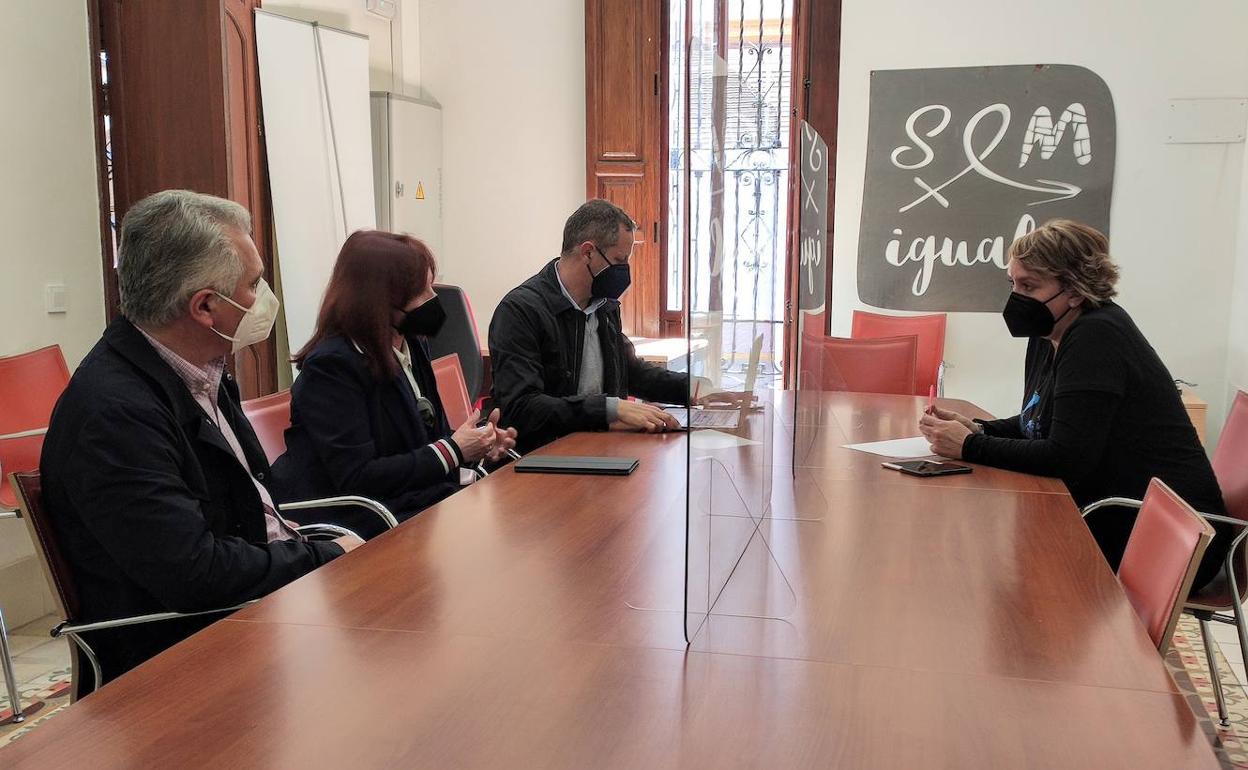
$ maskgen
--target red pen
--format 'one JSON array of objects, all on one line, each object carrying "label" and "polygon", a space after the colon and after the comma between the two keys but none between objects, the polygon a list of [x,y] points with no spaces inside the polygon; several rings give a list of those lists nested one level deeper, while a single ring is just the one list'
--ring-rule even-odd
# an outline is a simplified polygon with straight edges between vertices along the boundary
[{"label": "red pen", "polygon": [[931,385],[929,388],[929,394],[928,405],[926,411],[927,414],[934,415],[935,386]]}]

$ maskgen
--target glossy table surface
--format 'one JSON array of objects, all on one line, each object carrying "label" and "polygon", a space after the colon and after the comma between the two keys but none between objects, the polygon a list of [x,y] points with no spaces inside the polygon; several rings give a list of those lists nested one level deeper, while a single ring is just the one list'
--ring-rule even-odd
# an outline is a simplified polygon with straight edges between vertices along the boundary
[{"label": "glossy table surface", "polygon": [[[0,766],[88,761],[94,766],[433,767],[948,767],[1139,768],[1218,767],[1205,738],[1059,482],[979,467],[970,475],[922,480],[879,468],[879,458],[843,449],[841,444],[912,435],[925,399],[844,394],[780,397],[748,420],[740,445],[705,445],[684,435],[576,434],[540,450],[548,453],[634,456],[642,465],[625,478],[520,474],[505,469],[174,648],[73,706],[0,753]],[[688,460],[714,455],[736,484],[766,497],[765,516],[743,520],[759,528],[780,581],[751,573],[745,557],[690,646],[684,636],[685,528]],[[734,612],[732,607],[767,607],[767,619]],[[979,414],[968,404],[944,402],[966,413]]]}]

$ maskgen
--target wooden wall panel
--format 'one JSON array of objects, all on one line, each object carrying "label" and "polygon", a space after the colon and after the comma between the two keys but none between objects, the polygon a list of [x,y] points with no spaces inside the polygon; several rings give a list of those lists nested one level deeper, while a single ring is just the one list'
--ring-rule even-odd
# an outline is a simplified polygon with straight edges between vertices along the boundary
[{"label": "wooden wall panel", "polygon": [[599,51],[607,56],[594,71],[594,109],[597,114],[611,117],[597,122],[596,151],[599,161],[643,161],[646,154],[643,119],[646,115],[646,93],[637,87],[647,75],[644,61],[646,45],[643,35],[644,22],[640,17],[641,3],[600,0],[602,11],[597,16],[597,29],[593,30]]},{"label": "wooden wall panel", "polygon": [[[660,299],[658,283],[647,278],[659,274],[659,251],[652,237],[654,232],[647,232],[643,226],[635,232],[635,246],[630,262],[633,282],[621,307],[624,329],[641,330],[640,336],[657,336],[657,316],[647,318],[642,309],[653,307],[658,308]],[[626,211],[633,212],[645,209],[649,185],[643,176],[625,177],[600,177],[597,196],[610,201]]]}]

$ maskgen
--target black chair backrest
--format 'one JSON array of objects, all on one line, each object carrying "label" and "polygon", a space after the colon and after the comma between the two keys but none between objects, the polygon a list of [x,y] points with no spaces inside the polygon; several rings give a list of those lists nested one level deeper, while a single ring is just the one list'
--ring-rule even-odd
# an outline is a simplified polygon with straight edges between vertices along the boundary
[{"label": "black chair backrest", "polygon": [[481,395],[484,373],[484,366],[476,324],[468,298],[461,287],[436,283],[433,288],[440,298],[447,317],[445,322],[438,334],[428,339],[432,360],[454,353],[458,355],[471,401],[475,402]]}]

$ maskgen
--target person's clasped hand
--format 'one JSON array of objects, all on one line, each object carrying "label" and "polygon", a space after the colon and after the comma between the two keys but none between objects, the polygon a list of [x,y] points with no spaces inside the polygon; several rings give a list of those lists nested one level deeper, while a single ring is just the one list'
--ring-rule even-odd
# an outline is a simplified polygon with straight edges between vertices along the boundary
[{"label": "person's clasped hand", "polygon": [[920,432],[929,442],[935,454],[952,459],[961,459],[963,443],[968,436],[981,430],[974,422],[960,414],[935,407],[931,413],[925,413],[919,423]]},{"label": "person's clasped hand", "polygon": [[499,408],[495,408],[490,414],[488,421],[486,425],[494,427],[496,441],[492,448],[485,455],[488,462],[499,462],[511,450],[515,447],[518,433],[514,427],[503,429],[498,427],[498,423],[501,416]]},{"label": "person's clasped hand", "polygon": [[[476,408],[470,416],[452,435],[452,439],[458,447],[465,463],[477,463],[498,446],[500,431],[496,428],[499,412],[496,408],[490,415],[491,419],[477,428],[477,424],[480,420],[480,410]],[[514,446],[514,431],[512,431],[512,442]]]}]

